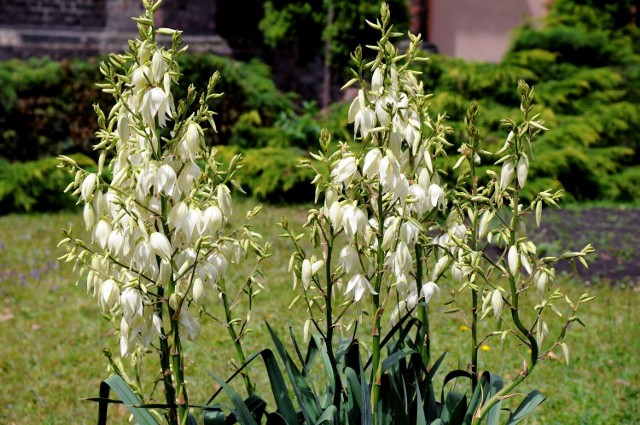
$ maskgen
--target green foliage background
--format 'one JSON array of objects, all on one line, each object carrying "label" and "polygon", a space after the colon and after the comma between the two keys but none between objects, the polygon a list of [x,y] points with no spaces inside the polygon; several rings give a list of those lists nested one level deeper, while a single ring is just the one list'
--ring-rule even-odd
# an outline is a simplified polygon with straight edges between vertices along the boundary
[{"label": "green foliage background", "polygon": [[[640,199],[640,35],[631,7],[636,0],[555,0],[541,29],[526,26],[517,31],[510,50],[499,64],[477,63],[434,54],[421,70],[426,92],[433,93],[432,112],[446,112],[454,130],[449,139],[457,147],[464,141],[464,114],[472,101],[480,107],[479,132],[497,151],[507,136],[499,120],[518,115],[517,79],[524,79],[535,87],[537,108],[550,130],[539,139],[528,185],[532,193],[545,188],[564,188],[573,201],[597,200],[628,201]],[[321,127],[327,127],[335,140],[351,140],[352,128],[346,121],[346,103],[336,103],[323,115],[312,102],[301,104],[294,94],[285,94],[276,88],[269,67],[257,60],[241,62],[208,54],[181,58],[182,91],[192,83],[201,90],[214,70],[221,70],[220,90],[226,94],[213,104],[219,133],[207,133],[207,143],[230,146],[219,150],[223,159],[228,152],[245,152],[247,167],[253,174],[242,182],[247,192],[263,200],[295,202],[310,200],[313,195],[305,185],[310,177],[294,165],[310,151],[316,149]],[[2,210],[30,210],[39,200],[20,193],[48,193],[46,189],[21,189],[28,179],[30,185],[57,182],[64,188],[67,180],[30,178],[22,175],[50,175],[50,163],[43,158],[64,154],[82,153],[91,157],[96,120],[91,104],[98,103],[107,111],[111,100],[96,88],[98,60],[56,62],[43,58],[24,62],[15,60],[0,62],[0,158]],[[323,39],[331,32],[333,65],[345,67],[348,61],[348,52],[368,36],[361,16],[376,16],[379,3],[334,1],[335,22],[331,28],[325,28],[328,1],[304,2],[267,1],[262,27],[266,40],[274,44],[296,42],[311,56],[323,53]],[[392,9],[392,18],[405,23],[402,14]],[[391,6],[402,10],[403,1],[396,0]],[[491,165],[493,158],[485,157],[482,163]],[[312,29],[303,38],[302,28]]]}]

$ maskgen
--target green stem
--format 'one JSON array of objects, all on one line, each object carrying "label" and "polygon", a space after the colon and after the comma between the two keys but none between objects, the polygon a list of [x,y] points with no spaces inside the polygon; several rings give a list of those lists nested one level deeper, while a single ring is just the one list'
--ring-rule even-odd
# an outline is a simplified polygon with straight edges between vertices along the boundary
[{"label": "green stem", "polygon": [[[189,403],[184,378],[184,363],[183,352],[180,337],[178,320],[176,316],[176,312],[169,306],[169,313],[171,317],[171,324],[173,344],[171,348],[171,361],[176,387],[178,414],[179,424],[186,424],[189,410]],[[170,286],[170,292],[174,292],[175,290],[173,282]]]},{"label": "green stem", "polygon": [[[225,312],[226,324],[227,329],[235,347],[238,357],[242,365],[246,364],[246,359],[240,338],[238,336],[232,323],[232,316],[225,287],[221,294],[221,295]],[[242,375],[245,387],[249,396],[255,392],[255,388],[252,383],[248,374],[243,372]]]},{"label": "green stem", "polygon": [[334,379],[334,384],[333,405],[340,411],[342,387],[341,379],[337,367],[337,363],[333,348],[334,326],[332,314],[333,284],[331,277],[331,260],[333,244],[333,232],[331,229],[331,240],[327,240],[327,248],[325,262],[325,269],[327,288],[325,303],[326,337],[326,345],[327,351],[332,368],[332,372]]},{"label": "green stem", "polygon": [[[160,338],[160,359],[165,398],[168,406],[168,420],[171,425],[177,425],[177,416],[175,400],[175,390],[173,386],[173,382],[170,361],[170,353],[169,346],[163,325],[160,330],[162,336]],[[158,292],[159,301],[154,308],[162,323],[163,311],[163,305],[162,298],[164,294],[164,289],[159,285]]]},{"label": "green stem", "polygon": [[[531,349],[530,361],[524,368],[516,379],[497,393],[486,402],[473,418],[472,424],[477,424],[481,422],[484,417],[494,405],[507,395],[528,377],[532,372],[537,364],[539,349],[536,341],[533,335],[523,324],[519,315],[519,296],[517,290],[517,284],[516,277],[510,274],[509,279],[511,298],[511,312],[512,318],[516,327],[528,341],[529,348]],[[514,246],[517,239],[517,230],[519,193],[517,190],[512,202],[512,217],[510,227],[510,246]]]},{"label": "green stem", "polygon": [[[424,367],[428,369],[430,360],[430,342],[428,308],[426,303],[418,303],[418,318],[422,329],[421,329],[424,340],[420,352]],[[416,271],[416,283],[419,293],[421,293],[423,282],[422,278],[423,274],[422,255],[422,250],[420,245],[416,243],[415,250],[416,260],[417,264]]]},{"label": "green stem", "polygon": [[380,395],[381,376],[380,353],[380,336],[381,326],[380,295],[382,284],[382,278],[384,263],[384,252],[382,248],[383,236],[384,235],[383,228],[384,221],[383,216],[383,210],[382,187],[380,183],[378,185],[378,233],[377,237],[378,241],[377,256],[378,264],[377,264],[375,284],[375,293],[372,297],[374,313],[374,322],[372,330],[372,373],[373,379],[372,385],[371,404],[373,423],[377,425],[377,407]]},{"label": "green stem", "polygon": [[[478,343],[478,290],[471,287],[472,301],[471,345],[471,362],[470,366],[471,370],[472,394],[475,390],[478,383],[478,352],[479,348]],[[474,251],[478,251],[478,243],[477,239],[478,233],[478,210],[476,202],[473,202],[473,209],[476,213],[474,217],[473,216],[471,239],[471,246]],[[469,159],[470,169],[470,173],[472,184],[472,194],[475,198],[477,194],[477,181],[475,173],[475,163],[473,158],[474,152],[472,152]]]}]

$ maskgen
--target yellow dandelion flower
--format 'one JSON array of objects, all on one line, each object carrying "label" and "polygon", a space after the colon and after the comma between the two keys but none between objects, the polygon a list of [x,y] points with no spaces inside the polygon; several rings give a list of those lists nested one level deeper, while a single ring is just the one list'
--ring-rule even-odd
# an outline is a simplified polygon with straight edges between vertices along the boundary
[{"label": "yellow dandelion flower", "polygon": [[480,348],[482,351],[488,351],[490,350],[490,346],[486,345],[481,345]]},{"label": "yellow dandelion flower", "polygon": [[462,331],[466,331],[470,329],[466,326],[466,325],[462,325],[458,328]]}]

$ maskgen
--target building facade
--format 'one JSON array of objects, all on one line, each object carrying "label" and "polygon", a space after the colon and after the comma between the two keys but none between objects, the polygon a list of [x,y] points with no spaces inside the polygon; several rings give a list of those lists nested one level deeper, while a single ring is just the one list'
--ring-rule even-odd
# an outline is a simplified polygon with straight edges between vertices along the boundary
[{"label": "building facade", "polygon": [[412,29],[423,34],[425,38],[437,48],[438,52],[450,56],[478,61],[499,62],[510,46],[513,31],[524,24],[537,25],[547,12],[546,4],[551,0],[410,0],[412,10]]}]

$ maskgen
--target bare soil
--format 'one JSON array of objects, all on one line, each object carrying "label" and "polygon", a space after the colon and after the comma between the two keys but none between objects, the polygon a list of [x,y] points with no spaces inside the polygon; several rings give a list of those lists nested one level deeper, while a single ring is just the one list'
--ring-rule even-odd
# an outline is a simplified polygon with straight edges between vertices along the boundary
[{"label": "bare soil", "polygon": [[[536,230],[534,222],[529,225],[529,236],[537,243],[540,255],[558,255],[566,251],[577,251],[590,242],[597,251],[588,257],[589,268],[585,269],[580,263],[576,262],[576,270],[583,279],[591,281],[606,281],[612,284],[640,284],[640,207],[595,207],[583,209],[544,210],[540,228]],[[558,266],[556,270],[572,272],[571,266],[567,264]]]}]

